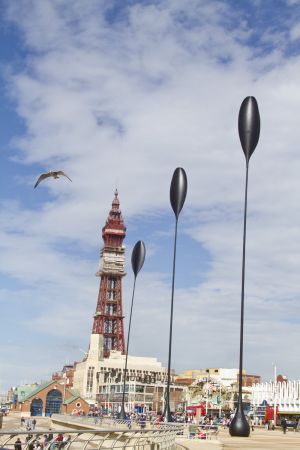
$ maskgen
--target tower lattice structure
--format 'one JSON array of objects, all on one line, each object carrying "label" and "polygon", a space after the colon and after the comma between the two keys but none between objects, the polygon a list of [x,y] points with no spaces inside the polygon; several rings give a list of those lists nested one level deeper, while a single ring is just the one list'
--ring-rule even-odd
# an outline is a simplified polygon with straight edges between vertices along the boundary
[{"label": "tower lattice structure", "polygon": [[111,350],[117,350],[124,354],[125,350],[124,327],[124,320],[122,302],[122,279],[125,275],[125,248],[123,243],[126,233],[126,229],[120,208],[120,204],[117,189],[111,207],[106,223],[102,230],[102,234],[104,245],[100,253],[100,261],[99,270],[96,275],[101,278],[98,298],[96,310],[94,317],[93,330],[93,334],[99,334],[103,335],[103,357],[109,357]]}]

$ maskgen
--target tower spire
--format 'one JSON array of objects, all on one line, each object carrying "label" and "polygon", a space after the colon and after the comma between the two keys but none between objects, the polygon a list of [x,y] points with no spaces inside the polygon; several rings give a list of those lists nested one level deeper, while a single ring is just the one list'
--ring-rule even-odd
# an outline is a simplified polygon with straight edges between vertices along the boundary
[{"label": "tower spire", "polygon": [[103,353],[104,357],[108,357],[111,350],[118,350],[125,354],[124,321],[122,302],[122,277],[125,276],[125,250],[123,243],[126,233],[126,229],[120,208],[117,188],[112,203],[112,207],[108,215],[105,225],[102,229],[102,236],[104,245],[100,253],[100,259],[99,270],[96,275],[101,278],[98,298],[93,326],[93,334],[99,334],[103,335]]}]

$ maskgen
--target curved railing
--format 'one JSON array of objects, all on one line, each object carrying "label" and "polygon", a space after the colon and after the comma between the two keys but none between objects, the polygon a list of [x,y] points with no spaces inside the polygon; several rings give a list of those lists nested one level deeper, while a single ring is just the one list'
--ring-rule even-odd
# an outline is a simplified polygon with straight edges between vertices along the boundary
[{"label": "curved railing", "polygon": [[185,428],[183,423],[175,423],[161,422],[158,424],[153,423],[148,420],[134,419],[116,419],[108,416],[100,417],[82,416],[70,415],[54,414],[51,418],[54,423],[61,424],[65,424],[67,423],[77,425],[87,426],[90,428],[115,428],[139,430],[140,429],[175,429],[177,433],[181,431]]},{"label": "curved railing", "polygon": [[[39,443],[44,450],[71,449],[106,449],[104,450],[119,449],[146,450],[170,450],[175,448],[175,440],[178,430],[176,426],[172,426],[154,429],[140,429],[136,430],[112,429],[91,430],[81,429],[75,431],[67,429],[51,431],[52,436],[50,440],[45,442],[46,431],[33,431],[29,432],[21,431],[0,431],[0,449],[14,449],[16,441],[19,437],[22,446],[22,450],[32,450],[39,447]],[[66,443],[57,442],[58,433],[69,438]]]}]

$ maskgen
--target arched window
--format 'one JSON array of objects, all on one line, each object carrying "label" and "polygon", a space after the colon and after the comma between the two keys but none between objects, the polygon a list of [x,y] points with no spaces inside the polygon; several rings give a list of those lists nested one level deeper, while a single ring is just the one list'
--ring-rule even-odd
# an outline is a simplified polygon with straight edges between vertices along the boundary
[{"label": "arched window", "polygon": [[52,414],[59,413],[61,412],[62,396],[61,392],[56,389],[52,389],[54,390],[49,391],[46,398],[46,407],[45,414],[46,416],[50,416]]},{"label": "arched window", "polygon": [[31,416],[42,416],[43,408],[43,401],[39,398],[34,398],[31,403],[30,412]]}]

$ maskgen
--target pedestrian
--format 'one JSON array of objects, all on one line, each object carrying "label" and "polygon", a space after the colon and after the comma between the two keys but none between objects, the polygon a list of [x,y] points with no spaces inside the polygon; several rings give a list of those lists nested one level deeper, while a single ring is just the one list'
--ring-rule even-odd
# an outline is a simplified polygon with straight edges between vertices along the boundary
[{"label": "pedestrian", "polygon": [[21,427],[25,426],[25,419],[22,415],[21,420]]},{"label": "pedestrian", "polygon": [[252,416],[250,419],[251,430],[254,431],[254,419]]},{"label": "pedestrian", "polygon": [[64,436],[61,444],[61,448],[67,445],[71,440],[71,435],[66,435],[68,436]]},{"label": "pedestrian", "polygon": [[22,450],[22,444],[20,438],[19,438],[15,441],[14,448],[16,450]]},{"label": "pedestrian", "polygon": [[283,433],[286,434],[287,426],[287,422],[285,418],[284,417],[281,421],[281,425],[283,430]]},{"label": "pedestrian", "polygon": [[32,429],[32,424],[31,419],[28,418],[26,422],[26,427],[27,431],[31,431]]},{"label": "pedestrian", "polygon": [[32,428],[34,431],[37,422],[36,421],[35,417],[32,421]]}]

